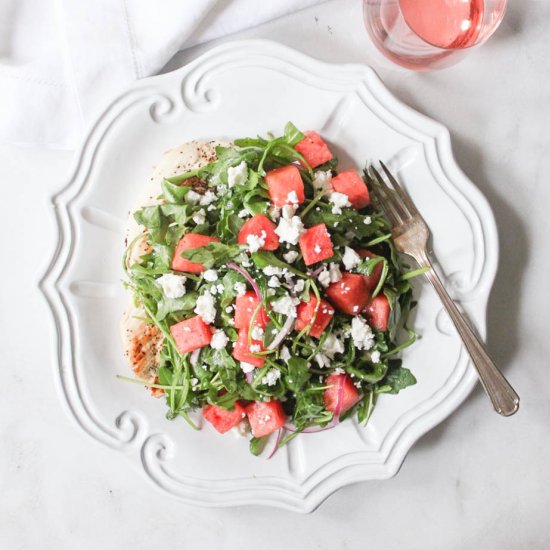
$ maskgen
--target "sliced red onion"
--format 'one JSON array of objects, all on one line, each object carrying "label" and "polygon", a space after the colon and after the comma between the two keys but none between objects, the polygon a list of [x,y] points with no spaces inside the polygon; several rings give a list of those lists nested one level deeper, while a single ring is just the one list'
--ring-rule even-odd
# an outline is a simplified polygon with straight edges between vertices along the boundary
[{"label": "sliced red onion", "polygon": [[253,374],[252,372],[249,372],[245,373],[245,378],[248,384],[251,384],[253,380]]},{"label": "sliced red onion", "polygon": [[190,359],[190,363],[192,366],[196,366],[198,362],[199,355],[200,355],[201,350],[200,348],[195,350],[191,353]]},{"label": "sliced red onion", "polygon": [[268,350],[272,350],[279,346],[279,345],[284,339],[292,329],[296,320],[296,318],[289,315],[281,329],[277,335],[267,348]]},{"label": "sliced red onion", "polygon": [[259,287],[255,281],[249,273],[245,269],[238,265],[233,262],[230,262],[226,264],[228,268],[230,268],[240,273],[251,285],[258,299],[261,301],[262,299],[261,293]]},{"label": "sliced red onion", "polygon": [[282,428],[278,430],[276,438],[275,443],[270,453],[267,457],[266,459],[268,460],[272,458],[278,450],[278,446],[280,441],[282,432]]},{"label": "sliced red onion", "polygon": [[308,273],[307,273],[310,277],[315,278],[325,269],[325,266],[321,266],[319,267],[313,271],[308,271]]}]

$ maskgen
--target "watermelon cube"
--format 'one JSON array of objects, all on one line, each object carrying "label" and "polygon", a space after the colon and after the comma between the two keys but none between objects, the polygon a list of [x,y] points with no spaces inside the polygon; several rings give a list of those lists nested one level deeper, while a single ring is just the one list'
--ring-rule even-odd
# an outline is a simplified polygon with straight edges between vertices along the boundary
[{"label": "watermelon cube", "polygon": [[366,305],[366,313],[369,324],[376,329],[383,332],[387,330],[388,326],[390,311],[390,305],[386,295],[377,295]]},{"label": "watermelon cube", "polygon": [[263,237],[265,243],[259,248],[262,250],[266,250],[271,251],[276,250],[279,246],[279,238],[275,232],[276,226],[274,223],[265,216],[261,214],[256,214],[244,223],[239,232],[238,237],[238,243],[245,245],[249,244],[247,240],[250,234],[259,237]]},{"label": "watermelon cube", "polygon": [[269,171],[265,177],[265,181],[268,187],[268,192],[272,202],[275,206],[280,207],[290,204],[301,204],[305,201],[304,186],[299,170],[296,165],[291,164],[286,166]]},{"label": "watermelon cube", "polygon": [[[319,339],[330,322],[335,313],[333,308],[326,300],[321,300],[315,319],[309,331],[309,335]],[[309,302],[303,302],[298,305],[297,310],[297,317],[295,325],[295,330],[300,331],[306,327],[311,322],[318,302],[316,297],[311,293]]]},{"label": "watermelon cube", "polygon": [[238,334],[238,338],[232,354],[236,360],[245,362],[253,365],[256,367],[262,367],[266,361],[261,357],[257,357],[251,354],[255,353],[254,348],[258,351],[264,351],[263,343],[261,340],[251,339],[250,347],[248,343],[248,337],[249,329],[247,327],[239,330]]},{"label": "watermelon cube", "polygon": [[311,167],[314,168],[332,159],[333,155],[319,134],[313,131],[305,132],[306,137],[295,146],[295,148],[304,158]]},{"label": "watermelon cube", "polygon": [[236,401],[232,410],[228,410],[218,406],[212,405],[207,405],[203,408],[202,413],[203,417],[209,422],[210,422],[217,431],[222,434],[228,431],[239,424],[245,416],[245,408],[237,401]]},{"label": "watermelon cube", "polygon": [[276,400],[266,402],[260,402],[258,401],[252,402],[245,407],[245,411],[249,421],[252,433],[256,437],[262,437],[268,435],[281,428],[286,423],[286,417],[280,401]]},{"label": "watermelon cube", "polygon": [[[245,294],[236,298],[235,307],[235,318],[234,316],[235,327],[238,329],[244,328],[248,329],[254,312],[260,303],[259,299],[253,291],[247,291]],[[254,325],[263,328],[269,323],[269,318],[264,308],[262,306],[256,315]]]},{"label": "watermelon cube", "polygon": [[347,195],[352,206],[358,210],[364,208],[370,204],[370,198],[368,188],[357,171],[352,169],[339,173],[337,176],[333,177],[331,182],[334,191]]},{"label": "watermelon cube", "polygon": [[330,235],[325,224],[321,223],[306,230],[299,239],[299,244],[305,264],[308,265],[333,257],[334,253],[331,240]]},{"label": "watermelon cube", "polygon": [[[371,275],[364,275],[364,279],[368,290],[371,294],[374,291],[378,284],[383,270],[383,262],[379,262],[381,263],[376,264]],[[377,255],[366,249],[360,249],[356,252],[363,258],[372,258],[377,257]]]},{"label": "watermelon cube", "polygon": [[209,344],[212,338],[212,332],[210,326],[205,323],[198,315],[182,321],[170,327],[170,331],[175,341],[177,348],[180,353],[187,353],[203,347]]},{"label": "watermelon cube", "polygon": [[354,406],[361,398],[360,394],[350,378],[347,374],[332,374],[327,377],[326,384],[328,388],[324,390],[323,398],[325,407],[325,409],[331,412],[335,411],[340,391],[341,391],[340,414],[342,414]]},{"label": "watermelon cube", "polygon": [[199,248],[205,246],[213,242],[220,242],[217,237],[203,235],[192,233],[187,233],[181,238],[176,247],[171,265],[172,269],[197,274],[202,272],[206,269],[202,264],[190,261],[181,257],[181,253],[184,251]]},{"label": "watermelon cube", "polygon": [[351,315],[357,315],[364,309],[370,297],[370,293],[367,288],[363,275],[349,273],[345,272],[340,281],[330,284],[326,291],[326,295],[332,304],[341,312]]}]

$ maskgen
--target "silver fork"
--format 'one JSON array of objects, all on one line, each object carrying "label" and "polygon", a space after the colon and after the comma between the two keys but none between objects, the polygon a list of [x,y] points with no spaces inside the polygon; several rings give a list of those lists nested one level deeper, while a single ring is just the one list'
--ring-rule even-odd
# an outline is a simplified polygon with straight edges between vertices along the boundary
[{"label": "silver fork", "polygon": [[429,228],[411,199],[385,165],[380,163],[391,185],[389,185],[375,168],[370,165],[370,170],[374,177],[366,173],[375,204],[385,215],[392,226],[392,237],[397,250],[414,258],[421,268],[428,268],[425,275],[435,289],[455,326],[470,356],[483,387],[490,399],[496,412],[504,416],[514,415],[519,407],[519,397],[489,356],[482,343],[445,289],[434,269],[427,252],[427,245],[430,234]]}]

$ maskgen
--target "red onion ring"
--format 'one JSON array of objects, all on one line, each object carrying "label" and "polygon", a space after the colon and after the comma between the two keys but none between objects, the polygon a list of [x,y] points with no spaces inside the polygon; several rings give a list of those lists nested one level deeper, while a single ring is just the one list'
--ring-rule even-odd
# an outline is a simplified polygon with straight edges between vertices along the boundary
[{"label": "red onion ring", "polygon": [[255,281],[249,273],[245,269],[238,265],[233,262],[230,262],[226,264],[228,268],[232,269],[240,273],[251,285],[259,301],[263,300],[261,294],[259,287]]},{"label": "red onion ring", "polygon": [[251,384],[253,379],[253,374],[252,372],[249,372],[245,373],[245,378],[248,384]]},{"label": "red onion ring", "polygon": [[296,318],[289,315],[281,329],[277,335],[267,348],[268,350],[272,350],[276,348],[284,339],[292,329],[296,320]]},{"label": "red onion ring", "polygon": [[278,446],[280,441],[282,432],[282,428],[280,428],[277,433],[277,435],[275,443],[270,453],[267,457],[266,459],[268,460],[272,458],[278,450]]},{"label": "red onion ring", "polygon": [[310,277],[315,278],[325,269],[325,266],[321,266],[319,267],[313,271],[308,271],[307,273]]},{"label": "red onion ring", "polygon": [[196,366],[198,361],[199,355],[200,355],[201,349],[200,348],[193,351],[190,356],[190,363],[192,366]]}]

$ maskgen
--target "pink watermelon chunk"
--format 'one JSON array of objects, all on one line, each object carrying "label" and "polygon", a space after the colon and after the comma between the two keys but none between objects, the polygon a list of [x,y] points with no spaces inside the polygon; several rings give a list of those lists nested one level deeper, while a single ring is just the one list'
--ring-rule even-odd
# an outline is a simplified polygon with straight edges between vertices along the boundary
[{"label": "pink watermelon chunk", "polygon": [[219,242],[220,240],[216,237],[209,236],[192,233],[186,233],[180,240],[175,250],[171,265],[172,269],[197,274],[202,272],[206,269],[202,264],[190,261],[180,256],[183,251],[199,248],[207,245],[212,242]]},{"label": "pink watermelon chunk", "polygon": [[308,265],[333,257],[334,253],[331,240],[330,235],[325,224],[322,223],[307,229],[305,233],[299,238],[299,244],[305,264]]},{"label": "pink watermelon chunk", "polygon": [[256,214],[244,223],[239,232],[238,237],[238,244],[248,245],[247,239],[249,235],[254,235],[260,237],[264,236],[265,244],[259,249],[271,251],[276,250],[279,246],[279,238],[275,232],[276,225],[265,216],[261,214]]},{"label": "pink watermelon chunk", "polygon": [[342,193],[348,196],[353,208],[360,209],[364,208],[370,204],[370,198],[368,188],[356,170],[351,169],[343,172],[332,178],[332,186],[335,191]]},{"label": "pink watermelon chunk", "polygon": [[388,326],[390,311],[390,305],[388,299],[383,295],[378,295],[368,303],[366,307],[366,313],[369,324],[376,329],[383,332],[387,330]]},{"label": "pink watermelon chunk", "polygon": [[282,207],[288,204],[301,204],[305,201],[304,186],[299,170],[296,165],[291,164],[286,166],[269,171],[265,176],[265,180],[268,187],[268,192],[274,205],[278,207]]},{"label": "pink watermelon chunk", "polygon": [[209,344],[212,338],[212,332],[210,326],[205,323],[199,315],[182,321],[170,327],[170,331],[176,343],[177,348],[180,353],[187,353],[203,347]]},{"label": "pink watermelon chunk", "polygon": [[[254,312],[260,303],[259,299],[253,291],[248,291],[243,295],[237,297],[235,303],[235,314],[234,321],[236,329],[248,329],[252,319]],[[268,316],[264,308],[262,306],[255,318],[255,325],[263,328],[268,324],[269,320]]]},{"label": "pink watermelon chunk", "polygon": [[[334,413],[338,400],[338,395],[340,387],[340,384],[343,384],[340,407],[340,414],[342,414],[355,405],[361,398],[357,389],[348,375],[344,374],[332,374],[326,378],[326,386],[332,386],[326,389],[325,388],[323,397],[324,401],[325,409]],[[345,377],[342,382],[341,377]]]},{"label": "pink watermelon chunk", "polygon": [[[365,282],[368,290],[371,294],[374,291],[380,280],[382,274],[383,268],[383,263],[381,262],[375,266],[371,275],[364,275]],[[360,249],[356,252],[363,258],[372,258],[377,257],[377,255],[366,249]]]},{"label": "pink watermelon chunk", "polygon": [[262,402],[256,401],[249,404],[245,407],[252,433],[256,437],[261,437],[268,435],[281,428],[286,423],[286,417],[280,401],[276,400],[266,402]]},{"label": "pink watermelon chunk", "polygon": [[205,405],[202,412],[204,418],[213,425],[214,428],[221,434],[225,433],[240,423],[245,415],[245,408],[237,401],[236,401],[232,410],[228,410],[214,405]]},{"label": "pink watermelon chunk", "polygon": [[232,354],[236,360],[252,364],[256,367],[262,367],[266,361],[262,357],[258,357],[251,355],[253,346],[259,346],[259,351],[264,351],[263,342],[259,340],[251,339],[251,345],[248,344],[248,337],[249,329],[247,327],[239,330],[238,334],[238,338]]},{"label": "pink watermelon chunk", "polygon": [[[309,335],[316,338],[320,338],[326,328],[334,315],[334,308],[326,301],[322,299],[314,322],[309,331]],[[306,327],[311,322],[317,305],[317,299],[311,292],[309,302],[303,302],[298,305],[297,310],[297,319],[295,325],[295,330],[300,331]]]},{"label": "pink watermelon chunk", "polygon": [[304,158],[311,167],[314,168],[332,159],[333,155],[326,144],[323,140],[320,135],[313,131],[305,132],[306,137],[295,146],[295,148]]},{"label": "pink watermelon chunk", "polygon": [[345,272],[340,281],[330,284],[326,291],[326,295],[331,302],[341,312],[351,315],[357,315],[364,309],[370,297],[363,275],[349,273]]}]

